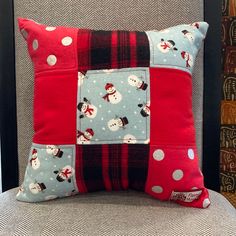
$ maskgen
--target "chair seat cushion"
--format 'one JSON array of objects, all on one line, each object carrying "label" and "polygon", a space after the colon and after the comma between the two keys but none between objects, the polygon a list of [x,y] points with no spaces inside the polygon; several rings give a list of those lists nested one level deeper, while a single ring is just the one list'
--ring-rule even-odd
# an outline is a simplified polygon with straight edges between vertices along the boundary
[{"label": "chair seat cushion", "polygon": [[0,195],[0,205],[1,209],[0,220],[0,235],[28,235],[32,236],[43,235],[117,235],[172,235],[235,235],[236,229],[236,212],[232,205],[221,195],[213,191],[209,191],[212,202],[211,206],[205,210],[193,208],[186,208],[170,202],[165,202],[157,201],[144,193],[131,191],[127,192],[102,192],[76,196],[69,198],[58,199],[54,201],[36,203],[32,204],[16,201],[15,196],[17,189],[12,189]]}]

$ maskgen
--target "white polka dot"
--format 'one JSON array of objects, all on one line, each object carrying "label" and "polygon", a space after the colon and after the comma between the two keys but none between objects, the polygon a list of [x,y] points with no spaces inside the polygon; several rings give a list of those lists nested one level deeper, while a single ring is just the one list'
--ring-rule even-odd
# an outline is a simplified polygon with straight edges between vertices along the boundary
[{"label": "white polka dot", "polygon": [[24,29],[23,30],[22,28],[21,33],[26,40],[28,36],[28,32]]},{"label": "white polka dot", "polygon": [[49,195],[45,197],[45,200],[52,200],[58,197],[55,195]]},{"label": "white polka dot", "polygon": [[158,161],[159,161],[163,160],[165,155],[163,151],[164,150],[158,149],[156,150],[155,150],[153,154],[153,158]]},{"label": "white polka dot", "polygon": [[207,198],[205,200],[204,198],[203,204],[203,208],[207,208],[210,204],[210,200]]},{"label": "white polka dot", "polygon": [[192,187],[192,190],[197,190],[199,188],[195,187]]},{"label": "white polka dot", "polygon": [[179,169],[177,170],[175,170],[172,174],[173,179],[177,181],[181,180],[183,177],[183,171]]},{"label": "white polka dot", "polygon": [[189,159],[193,160],[194,158],[194,153],[193,149],[188,149],[188,155]]},{"label": "white polka dot", "polygon": [[57,28],[55,27],[49,27],[49,26],[45,28],[47,31],[53,31]]},{"label": "white polka dot", "polygon": [[152,189],[153,192],[158,193],[162,193],[163,192],[163,188],[160,186],[153,186]]},{"label": "white polka dot", "polygon": [[57,60],[56,56],[54,55],[50,55],[47,57],[47,61],[48,65],[52,66],[56,64]]},{"label": "white polka dot", "polygon": [[33,41],[32,46],[34,50],[37,50],[38,48],[38,40],[36,39],[34,40]]},{"label": "white polka dot", "polygon": [[67,46],[69,46],[72,42],[72,38],[68,36],[66,37],[64,37],[61,42],[62,42],[62,45]]}]

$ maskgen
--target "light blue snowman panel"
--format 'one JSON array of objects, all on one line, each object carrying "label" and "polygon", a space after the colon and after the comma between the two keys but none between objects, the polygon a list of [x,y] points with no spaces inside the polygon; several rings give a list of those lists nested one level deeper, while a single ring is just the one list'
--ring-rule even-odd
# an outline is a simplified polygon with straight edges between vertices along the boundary
[{"label": "light blue snowman panel", "polygon": [[17,194],[17,200],[29,202],[35,202],[55,199],[56,198],[70,196],[78,193],[75,177],[74,163],[75,161],[75,149],[74,145],[62,145],[58,146],[52,145],[44,145],[32,144],[29,156],[27,168],[26,169],[24,181]]},{"label": "light blue snowman panel", "polygon": [[208,24],[205,22],[198,22],[190,25],[185,24],[169,28],[164,30],[158,31],[147,31],[146,34],[148,35],[150,48],[150,67],[157,67],[174,68],[186,71],[192,74],[195,59],[200,48],[203,40],[205,37],[208,28]]},{"label": "light blue snowman panel", "polygon": [[78,78],[77,119],[77,144],[93,144],[134,143],[149,143],[150,131],[150,93],[149,68],[127,68],[125,69],[99,70],[91,70],[87,71],[86,75],[79,74]]}]

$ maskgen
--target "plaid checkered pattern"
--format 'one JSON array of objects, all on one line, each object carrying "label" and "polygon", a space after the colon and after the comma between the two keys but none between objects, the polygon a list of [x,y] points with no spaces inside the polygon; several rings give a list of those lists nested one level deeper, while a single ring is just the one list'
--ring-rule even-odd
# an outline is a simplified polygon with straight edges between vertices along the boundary
[{"label": "plaid checkered pattern", "polygon": [[150,55],[149,42],[147,36],[145,32],[129,31],[97,31],[93,30],[79,29],[78,36],[78,43],[77,47],[78,51],[78,71],[84,71],[98,69],[109,69],[135,67],[149,67],[150,63]]},{"label": "plaid checkered pattern", "polygon": [[107,144],[103,145],[77,145],[76,156],[76,178],[80,192],[88,192],[106,190],[110,191],[113,190],[125,190],[129,188],[141,191],[145,191],[145,185],[147,177],[149,150],[149,145],[141,144],[134,145],[120,144],[112,144],[110,145]]}]

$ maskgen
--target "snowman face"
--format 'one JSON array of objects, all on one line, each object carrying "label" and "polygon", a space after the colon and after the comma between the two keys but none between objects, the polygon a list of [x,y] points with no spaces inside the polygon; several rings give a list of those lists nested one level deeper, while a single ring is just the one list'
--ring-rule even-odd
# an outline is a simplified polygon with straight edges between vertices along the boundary
[{"label": "snowman face", "polygon": [[117,131],[121,125],[122,123],[123,122],[119,119],[111,119],[108,123],[108,128],[112,131]]},{"label": "snowman face", "polygon": [[33,154],[32,153],[32,158],[37,158],[37,152]]},{"label": "snowman face", "polygon": [[57,146],[53,145],[47,145],[46,148],[47,148],[46,151],[48,154],[56,156],[54,155],[58,155],[57,154],[59,150],[59,148]]},{"label": "snowman face", "polygon": [[85,75],[80,72],[78,72],[78,87],[82,85],[84,81],[85,76],[83,76]]},{"label": "snowman face", "polygon": [[78,73],[78,78],[79,80],[83,80],[85,76],[84,75],[83,73],[79,72]]},{"label": "snowman face", "polygon": [[161,42],[157,45],[157,47],[162,53],[168,53],[169,51],[173,46],[170,42],[166,41],[163,41]]},{"label": "snowman face", "polygon": [[123,127],[123,123],[121,119],[120,118],[116,120],[117,123],[119,127]]},{"label": "snowman face", "polygon": [[187,60],[189,55],[190,54],[186,53],[184,55],[184,59]]},{"label": "snowman face", "polygon": [[90,138],[91,140],[93,136],[88,132],[86,131],[85,130],[84,135],[85,137],[90,140]]},{"label": "snowman face", "polygon": [[66,180],[67,178],[64,173],[60,172],[58,175],[61,179]]},{"label": "snowman face", "polygon": [[36,194],[42,191],[38,183],[31,183],[30,185],[29,183],[29,187],[30,191],[34,194]]},{"label": "snowman face", "polygon": [[142,81],[135,75],[130,75],[128,78],[128,82],[131,86],[135,87],[139,87],[137,86],[141,83],[142,85]]},{"label": "snowman face", "polygon": [[194,23],[190,25],[198,29],[199,27],[199,23],[198,22],[194,22]]},{"label": "snowman face", "polygon": [[31,165],[34,170],[38,169],[40,166],[40,162],[38,158],[34,159],[31,160]]},{"label": "snowman face", "polygon": [[87,108],[88,105],[84,103],[84,104],[82,105],[81,112],[86,113],[84,112],[88,109]]},{"label": "snowman face", "polygon": [[184,56],[184,59],[189,61],[189,64],[191,60],[192,62],[192,56],[188,53],[186,52]]},{"label": "snowman face", "polygon": [[111,86],[113,87],[109,87],[107,90],[107,94],[108,92],[109,94],[115,92],[116,90],[114,86]]},{"label": "snowman face", "polygon": [[136,136],[130,135],[132,134],[128,134],[126,135],[125,135],[123,139],[123,143],[131,144],[135,144],[137,141],[135,137]]},{"label": "snowman face", "polygon": [[139,80],[137,86],[139,88],[142,86],[143,82],[144,81]]},{"label": "snowman face", "polygon": [[65,166],[58,174],[58,176],[64,180],[66,180],[72,177],[72,176],[74,172],[74,170],[71,166],[67,165],[69,166]]},{"label": "snowman face", "polygon": [[192,43],[193,43],[194,39],[193,35],[191,34],[193,33],[188,33],[184,35],[186,36],[185,37]]},{"label": "snowman face", "polygon": [[90,141],[86,139],[85,138],[82,134],[78,139],[77,137],[77,144],[90,144]]},{"label": "snowman face", "polygon": [[57,147],[53,145],[47,145],[46,148],[46,152],[49,154],[53,155],[54,149]]},{"label": "snowman face", "polygon": [[22,193],[24,192],[24,187],[22,186],[21,185],[18,191],[16,196],[18,196]]},{"label": "snowman face", "polygon": [[149,115],[150,115],[150,108],[146,106],[143,108],[143,109],[146,114]]}]

